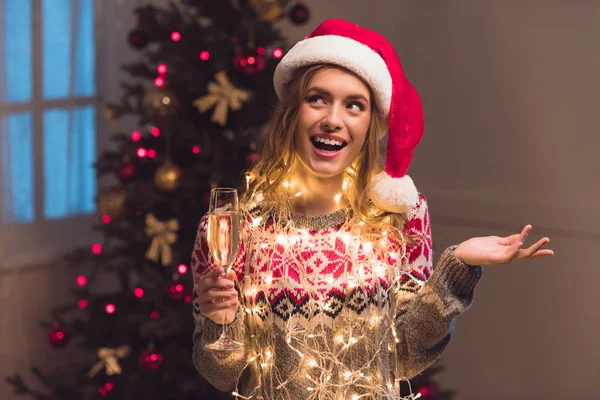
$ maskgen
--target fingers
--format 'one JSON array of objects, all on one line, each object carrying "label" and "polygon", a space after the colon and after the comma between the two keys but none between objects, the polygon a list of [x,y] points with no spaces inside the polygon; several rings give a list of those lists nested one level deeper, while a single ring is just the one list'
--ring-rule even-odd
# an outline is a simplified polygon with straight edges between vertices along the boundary
[{"label": "fingers", "polygon": [[207,291],[212,289],[229,290],[234,288],[234,284],[233,280],[235,277],[235,273],[231,270],[227,278],[223,277],[224,268],[219,267],[214,270],[208,273],[200,279],[197,289],[199,297],[203,293]]},{"label": "fingers", "polygon": [[238,299],[236,299],[223,302],[213,303],[206,303],[200,306],[200,312],[205,315],[210,314],[216,311],[220,311],[233,308],[238,306]]},{"label": "fingers", "polygon": [[[514,261],[512,260],[518,259],[519,253],[523,244],[523,243],[519,241],[515,241],[515,242],[511,244],[507,250],[506,254],[507,254],[508,258],[507,262]],[[519,235],[516,236],[520,236],[520,233]]]},{"label": "fingers", "polygon": [[517,258],[518,259],[532,258],[536,258],[544,256],[552,255],[555,253],[549,249],[542,249],[542,247],[549,243],[550,239],[546,237],[544,237],[528,248],[521,250]]},{"label": "fingers", "polygon": [[532,226],[530,225],[526,225],[523,229],[520,234],[519,241],[523,243],[525,243],[526,240],[528,236],[532,229]]}]

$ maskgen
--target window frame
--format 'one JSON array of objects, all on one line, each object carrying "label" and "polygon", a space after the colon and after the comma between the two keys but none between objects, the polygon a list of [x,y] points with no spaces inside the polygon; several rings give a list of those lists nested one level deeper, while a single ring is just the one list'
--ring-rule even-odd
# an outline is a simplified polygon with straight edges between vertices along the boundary
[{"label": "window frame", "polygon": [[[113,57],[109,57],[111,46],[102,33],[110,31],[111,20],[112,0],[93,0],[94,17],[95,71],[95,96],[76,96],[59,99],[43,99],[42,0],[31,0],[32,22],[32,67],[33,91],[31,101],[22,103],[4,103],[0,112],[0,118],[16,112],[31,112],[33,125],[33,141],[34,218],[32,222],[17,222],[4,224],[0,213],[0,271],[52,262],[72,248],[100,241],[100,235],[90,229],[98,220],[96,213],[67,216],[59,219],[46,219],[44,211],[45,181],[44,183],[43,124],[44,112],[51,109],[93,106],[95,110],[95,158],[109,145],[101,108],[98,99],[109,97],[112,85],[102,86],[100,82],[107,82],[111,72]],[[7,0],[0,0],[0,8],[4,9]],[[0,173],[0,194],[3,188],[2,176]],[[96,178],[95,183],[98,193],[100,185]]]}]

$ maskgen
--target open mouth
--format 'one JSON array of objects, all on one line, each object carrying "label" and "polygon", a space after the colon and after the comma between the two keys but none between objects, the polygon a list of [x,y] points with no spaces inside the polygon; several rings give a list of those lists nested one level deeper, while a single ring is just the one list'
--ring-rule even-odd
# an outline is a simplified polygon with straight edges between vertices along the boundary
[{"label": "open mouth", "polygon": [[347,144],[347,142],[340,140],[322,137],[320,136],[311,136],[311,141],[314,147],[321,151],[334,153],[339,151],[343,149]]}]

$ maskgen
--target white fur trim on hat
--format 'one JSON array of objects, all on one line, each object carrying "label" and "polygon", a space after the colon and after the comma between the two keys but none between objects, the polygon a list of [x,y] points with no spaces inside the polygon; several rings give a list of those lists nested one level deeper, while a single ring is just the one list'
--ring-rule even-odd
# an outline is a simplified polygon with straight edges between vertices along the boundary
[{"label": "white fur trim on hat", "polygon": [[406,212],[412,208],[418,203],[419,195],[417,190],[410,176],[406,175],[400,178],[393,178],[384,171],[375,176],[370,185],[368,193],[370,198],[376,206],[384,210],[397,213],[402,213]]},{"label": "white fur trim on hat", "polygon": [[390,108],[392,92],[392,79],[385,61],[371,48],[355,40],[346,37],[333,35],[323,35],[309,38],[299,42],[290,49],[278,65],[274,74],[274,86],[279,98],[283,96],[294,71],[300,67],[322,63],[338,65],[352,71],[365,80],[373,92],[376,102],[386,116]]}]

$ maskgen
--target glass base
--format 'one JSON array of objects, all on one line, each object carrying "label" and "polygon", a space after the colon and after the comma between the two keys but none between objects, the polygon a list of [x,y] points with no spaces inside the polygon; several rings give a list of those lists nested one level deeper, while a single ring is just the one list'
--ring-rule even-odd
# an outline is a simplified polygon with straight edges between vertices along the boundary
[{"label": "glass base", "polygon": [[233,351],[241,348],[245,345],[240,342],[232,340],[231,338],[225,335],[221,335],[221,336],[216,342],[207,344],[204,347],[209,350],[218,351]]}]

